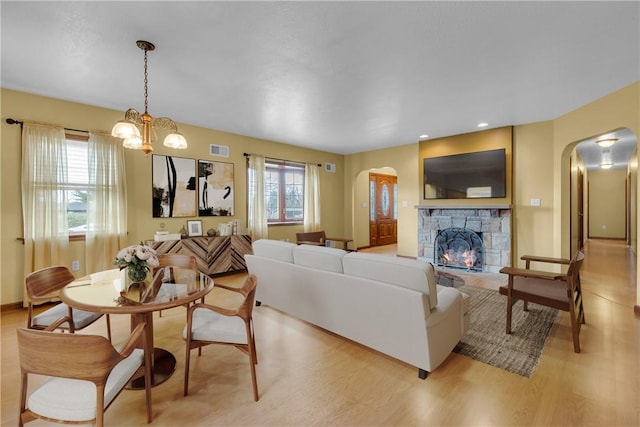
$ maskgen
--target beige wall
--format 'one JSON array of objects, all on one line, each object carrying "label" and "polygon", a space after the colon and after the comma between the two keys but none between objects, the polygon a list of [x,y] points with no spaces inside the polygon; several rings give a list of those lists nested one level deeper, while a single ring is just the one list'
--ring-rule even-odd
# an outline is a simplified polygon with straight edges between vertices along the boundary
[{"label": "beige wall", "polygon": [[[363,190],[364,186],[368,188],[368,174],[371,169],[390,168],[397,174],[398,192],[398,242],[397,247],[399,256],[415,257],[417,253],[417,214],[415,206],[419,204],[417,182],[418,171],[416,163],[418,156],[418,142],[408,145],[354,154],[345,156],[345,195],[349,197],[345,204],[345,211],[346,235],[350,235],[359,246],[368,246],[369,242],[368,213],[368,190]],[[362,203],[366,203],[366,207],[362,208]]]},{"label": "beige wall", "polygon": [[[21,136],[19,126],[6,124],[5,119],[9,117],[19,120],[30,120],[57,124],[68,128],[109,130],[115,122],[123,117],[123,112],[115,111],[3,89],[1,93],[2,122],[1,127],[0,156],[2,170],[0,204],[2,214],[0,218],[0,263],[1,305],[22,301],[23,275],[23,245],[17,239],[22,237],[21,199],[20,190]],[[235,217],[199,217],[203,222],[203,229],[216,228],[218,223],[227,222],[231,219],[241,219],[246,227],[246,166],[244,152],[264,154],[276,158],[315,163],[335,163],[337,171],[333,173],[320,171],[321,199],[321,215],[323,227],[330,235],[344,235],[344,206],[343,187],[344,177],[343,156],[204,128],[179,124],[179,128],[188,140],[189,148],[183,151],[176,151],[163,147],[161,143],[156,143],[154,153],[189,158],[215,160],[234,163],[235,199]],[[151,183],[151,158],[139,151],[125,150],[128,199],[128,240],[130,244],[152,238],[155,231],[162,229],[176,233],[190,218],[152,218]],[[301,231],[302,226],[275,226],[269,228],[269,238],[295,240],[295,231]],[[68,262],[69,267],[72,260],[80,260],[81,269],[75,274],[84,276],[84,242],[72,242]],[[230,158],[211,157],[208,153],[210,143],[230,146]],[[116,254],[103,254],[111,259]]]},{"label": "beige wall", "polygon": [[[576,143],[588,138],[625,127],[640,135],[640,81],[550,121],[516,126],[513,132],[513,192],[511,200],[516,218],[512,259],[517,260],[522,254],[534,252],[555,256],[569,256],[570,233],[569,226],[569,161]],[[323,225],[328,234],[339,234],[361,242],[360,219],[356,219],[359,203],[356,197],[358,174],[373,168],[391,167],[397,172],[399,189],[398,236],[398,255],[417,256],[417,213],[415,207],[421,200],[420,158],[418,142],[391,148],[343,156],[181,124],[180,129],[190,141],[190,148],[180,156],[207,159],[209,142],[231,146],[231,161],[235,163],[236,187],[236,217],[246,218],[245,170],[243,152],[267,153],[271,156],[320,163],[330,162],[337,164],[337,173],[321,173]],[[67,127],[85,129],[107,129],[122,116],[120,112],[20,93],[3,89],[1,93],[2,117],[0,156],[2,170],[0,206],[0,275],[3,304],[20,301],[22,297],[22,245],[15,240],[22,235],[19,180],[20,132],[18,127],[5,124],[4,118],[28,119],[57,123]],[[187,219],[151,219],[150,180],[150,160],[139,152],[128,152],[126,156],[130,207],[129,226],[131,242],[150,237],[164,222],[168,230],[178,230]],[[632,244],[635,250],[637,239],[637,154],[631,167],[633,196]],[[294,239],[295,227],[271,227],[269,237]],[[215,226],[216,219],[204,218],[203,229]],[[530,198],[541,198],[541,208],[530,207]],[[158,154],[168,154],[159,147]]]},{"label": "beige wall", "polygon": [[625,191],[627,175],[627,169],[603,170],[598,170],[590,171],[588,175],[588,194],[589,220],[588,237],[593,238],[603,238],[624,239],[626,236],[626,198]]}]

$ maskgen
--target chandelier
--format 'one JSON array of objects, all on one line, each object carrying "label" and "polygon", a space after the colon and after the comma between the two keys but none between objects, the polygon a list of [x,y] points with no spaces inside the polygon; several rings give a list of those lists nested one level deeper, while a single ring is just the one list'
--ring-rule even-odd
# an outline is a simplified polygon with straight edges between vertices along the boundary
[{"label": "chandelier", "polygon": [[186,140],[182,134],[178,132],[176,123],[172,119],[165,117],[153,118],[148,112],[148,86],[147,55],[148,51],[152,51],[156,48],[151,42],[139,40],[136,43],[138,47],[144,51],[144,113],[140,113],[133,108],[129,108],[125,113],[125,118],[117,122],[114,126],[111,133],[113,137],[123,138],[123,146],[126,148],[142,150],[146,155],[153,151],[152,143],[157,140],[155,129],[167,129],[171,130],[164,140],[164,145],[171,148],[178,149],[187,149],[187,144]]}]

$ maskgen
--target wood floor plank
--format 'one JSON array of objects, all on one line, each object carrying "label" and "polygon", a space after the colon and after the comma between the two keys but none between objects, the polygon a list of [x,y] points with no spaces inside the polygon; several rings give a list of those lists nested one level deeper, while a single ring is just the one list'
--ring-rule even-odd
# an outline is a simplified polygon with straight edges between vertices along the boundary
[{"label": "wood floor plank", "polygon": [[[258,359],[257,372],[260,401],[253,402],[247,356],[232,348],[205,348],[201,357],[193,353],[189,397],[182,397],[185,349],[181,334],[186,315],[183,307],[167,310],[154,323],[156,345],[172,352],[177,358],[177,369],[172,377],[152,390],[154,426],[253,425],[343,425],[363,426],[382,425],[573,425],[640,426],[640,316],[633,314],[636,293],[635,257],[622,242],[598,240],[588,242],[581,276],[584,292],[587,323],[581,332],[582,353],[573,352],[568,316],[564,312],[559,316],[535,373],[530,380],[457,354],[451,354],[443,364],[423,381],[418,378],[417,369],[266,306],[254,309]],[[17,426],[19,366],[17,360],[15,329],[26,323],[26,310],[2,312],[1,363],[1,426]],[[111,426],[145,426],[144,392],[126,390],[106,412],[105,423]],[[118,342],[127,336],[129,325],[128,316],[111,316],[114,341]],[[229,304],[233,302],[226,291],[217,289],[206,297],[208,302]],[[216,283],[240,285],[246,275],[237,274],[214,279]],[[467,279],[467,284],[490,287],[496,284],[477,275]],[[100,321],[86,329],[85,333],[104,334],[105,325]],[[56,425],[37,420],[29,426]]]}]

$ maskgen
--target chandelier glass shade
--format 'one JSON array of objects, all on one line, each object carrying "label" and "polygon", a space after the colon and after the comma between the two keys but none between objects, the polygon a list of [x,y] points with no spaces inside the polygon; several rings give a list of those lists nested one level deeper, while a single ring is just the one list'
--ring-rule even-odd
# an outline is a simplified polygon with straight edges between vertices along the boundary
[{"label": "chandelier glass shade", "polygon": [[164,145],[171,148],[178,149],[187,149],[187,144],[186,140],[182,134],[178,132],[177,125],[172,119],[165,117],[153,118],[148,112],[148,83],[147,60],[147,52],[156,49],[152,43],[145,41],[137,41],[137,46],[144,51],[144,104],[145,108],[144,113],[140,113],[133,108],[129,108],[125,113],[124,119],[117,122],[112,129],[112,136],[123,139],[123,145],[125,148],[142,150],[146,155],[153,151],[153,144],[157,139],[155,129],[168,129],[169,133],[164,140]]}]

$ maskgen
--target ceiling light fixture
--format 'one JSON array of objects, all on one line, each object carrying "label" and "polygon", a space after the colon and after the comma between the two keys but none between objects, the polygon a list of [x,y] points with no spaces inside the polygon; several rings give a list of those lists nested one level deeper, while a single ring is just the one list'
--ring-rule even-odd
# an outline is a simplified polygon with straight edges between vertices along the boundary
[{"label": "ceiling light fixture", "polygon": [[595,141],[595,142],[603,148],[607,148],[610,147],[618,141],[618,138],[602,138],[604,139],[599,139]]},{"label": "ceiling light fixture", "polygon": [[610,169],[613,165],[610,149],[606,147],[602,149],[602,154],[600,166],[603,169]]},{"label": "ceiling light fixture", "polygon": [[486,127],[488,126],[488,123],[484,122],[480,123],[476,126],[479,128]]},{"label": "ceiling light fixture", "polygon": [[172,119],[165,117],[153,118],[148,112],[148,83],[147,60],[147,52],[155,50],[155,46],[151,42],[139,40],[136,43],[138,47],[144,51],[144,113],[140,114],[137,110],[130,108],[125,112],[125,119],[117,122],[112,129],[112,136],[124,139],[122,144],[126,148],[142,150],[146,155],[153,151],[152,143],[157,140],[155,129],[170,129],[171,133],[168,134],[164,140],[164,145],[171,148],[180,149],[188,148],[186,140],[182,134],[178,132],[176,123]]},{"label": "ceiling light fixture", "polygon": [[419,136],[420,139],[423,140],[421,139],[425,139],[429,138],[429,135],[425,134],[423,134]]}]

